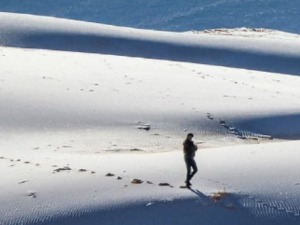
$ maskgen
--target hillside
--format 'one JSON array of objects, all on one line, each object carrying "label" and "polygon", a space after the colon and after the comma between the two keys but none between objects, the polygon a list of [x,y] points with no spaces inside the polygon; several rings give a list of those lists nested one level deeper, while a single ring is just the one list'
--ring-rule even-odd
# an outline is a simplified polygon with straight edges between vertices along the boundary
[{"label": "hillside", "polygon": [[[117,224],[134,225],[226,225],[230,224],[263,225],[298,225],[300,216],[300,178],[299,174],[300,102],[299,35],[264,29],[220,29],[179,33],[144,30],[46,17],[6,13],[0,13],[0,177],[0,225],[113,225]],[[189,190],[184,185],[186,170],[183,158],[182,144],[188,132],[195,133],[194,141],[199,146],[195,157],[199,170],[192,180],[192,186]]]},{"label": "hillside", "polygon": [[300,34],[300,29],[296,21],[300,21],[300,16],[298,10],[300,7],[300,1],[276,0],[205,0],[199,1],[195,0],[189,1],[176,0],[154,1],[146,1],[136,0],[126,1],[116,0],[112,1],[104,0],[87,0],[81,1],[75,0],[53,0],[49,1],[29,0],[24,1],[14,0],[0,2],[0,11],[41,15],[80,20],[122,26],[158,30],[179,31],[211,29],[216,28],[234,28],[238,27],[267,28]]},{"label": "hillside", "polygon": [[239,36],[217,35],[206,33],[193,33],[189,32],[185,33],[165,32],[142,30],[81,22],[77,22],[69,20],[58,20],[48,17],[38,17],[14,14],[0,13],[2,35],[0,37],[0,44],[3,46],[44,49],[106,54],[114,55],[168,60],[206,64],[273,72],[299,75],[300,47],[299,36],[287,34],[284,36],[288,38],[274,38],[266,32],[266,36],[244,38]]}]

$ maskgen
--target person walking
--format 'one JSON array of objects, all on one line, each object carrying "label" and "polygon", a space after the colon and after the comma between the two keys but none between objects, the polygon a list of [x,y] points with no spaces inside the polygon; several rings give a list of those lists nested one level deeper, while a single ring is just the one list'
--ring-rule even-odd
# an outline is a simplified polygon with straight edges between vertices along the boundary
[{"label": "person walking", "polygon": [[185,182],[187,187],[189,188],[192,184],[190,182],[192,178],[197,172],[198,170],[197,165],[194,159],[196,152],[198,148],[194,143],[192,140],[194,136],[191,132],[187,136],[187,137],[183,144],[184,158],[185,163],[186,165],[187,173]]}]

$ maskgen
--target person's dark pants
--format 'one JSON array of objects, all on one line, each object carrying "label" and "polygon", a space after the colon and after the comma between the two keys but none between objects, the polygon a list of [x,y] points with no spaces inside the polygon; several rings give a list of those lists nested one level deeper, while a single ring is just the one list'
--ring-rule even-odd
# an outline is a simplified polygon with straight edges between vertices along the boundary
[{"label": "person's dark pants", "polygon": [[197,173],[198,169],[195,161],[193,156],[185,155],[184,158],[186,165],[187,170],[186,181],[184,182],[189,183],[190,183],[190,181],[195,174]]}]

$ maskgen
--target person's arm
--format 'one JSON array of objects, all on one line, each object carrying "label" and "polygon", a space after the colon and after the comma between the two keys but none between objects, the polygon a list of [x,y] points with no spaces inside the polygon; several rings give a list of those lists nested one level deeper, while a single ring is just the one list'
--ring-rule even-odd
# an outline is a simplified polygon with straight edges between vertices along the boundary
[{"label": "person's arm", "polygon": [[199,150],[198,149],[198,147],[195,143],[194,146],[195,151]]},{"label": "person's arm", "polygon": [[183,148],[185,154],[186,153],[188,152],[188,145],[185,141],[183,144]]}]

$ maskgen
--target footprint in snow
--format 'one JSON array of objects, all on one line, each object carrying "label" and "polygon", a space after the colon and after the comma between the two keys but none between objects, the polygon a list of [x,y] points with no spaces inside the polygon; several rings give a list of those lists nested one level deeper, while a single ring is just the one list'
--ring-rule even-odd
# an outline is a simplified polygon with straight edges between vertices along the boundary
[{"label": "footprint in snow", "polygon": [[158,186],[166,186],[174,188],[173,187],[173,186],[168,183],[159,183]]},{"label": "footprint in snow", "polygon": [[61,147],[63,148],[72,148],[72,146],[65,145],[63,146]]},{"label": "footprint in snow", "polygon": [[30,192],[26,195],[29,197],[36,198],[37,197],[37,193],[35,192]]},{"label": "footprint in snow", "polygon": [[64,167],[58,168],[53,171],[54,172],[67,171],[73,170],[69,167],[67,166]]},{"label": "footprint in snow", "polygon": [[149,131],[151,128],[150,124],[146,123],[138,122],[137,130],[138,129]]},{"label": "footprint in snow", "polygon": [[24,180],[17,183],[19,184],[23,184],[27,182],[28,182],[28,180]]},{"label": "footprint in snow", "polygon": [[211,120],[215,119],[214,118],[210,113],[207,113],[207,118]]},{"label": "footprint in snow", "polygon": [[115,175],[111,173],[107,173],[106,175],[107,177],[111,177],[115,176]]}]

